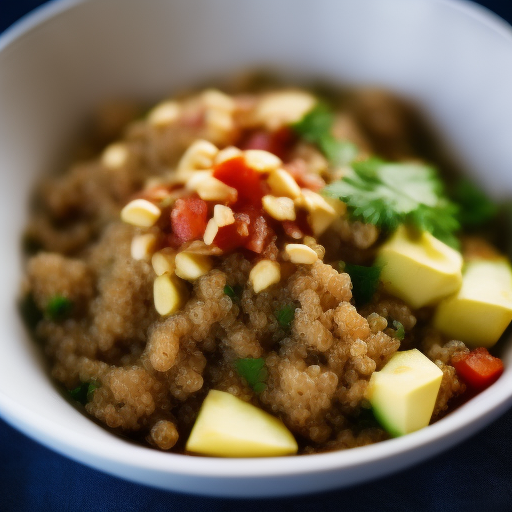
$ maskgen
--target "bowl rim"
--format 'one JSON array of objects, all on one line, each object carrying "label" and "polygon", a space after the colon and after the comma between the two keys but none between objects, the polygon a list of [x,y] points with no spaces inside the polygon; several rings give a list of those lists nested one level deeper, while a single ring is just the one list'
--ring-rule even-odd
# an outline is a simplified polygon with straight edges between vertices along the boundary
[{"label": "bowl rim", "polygon": [[[80,454],[90,453],[99,460],[114,462],[125,466],[153,470],[161,473],[220,478],[227,477],[237,479],[304,475],[314,473],[330,472],[398,458],[406,452],[418,452],[423,448],[438,443],[425,458],[461,441],[492,421],[512,405],[512,368],[505,372],[497,383],[435,424],[406,436],[367,446],[346,450],[299,457],[273,457],[271,465],[268,458],[236,458],[198,457],[157,451],[126,442],[111,434],[84,444],[84,436],[49,418],[41,416],[0,391],[0,410],[7,421],[30,437],[75,460],[102,469],[98,464],[92,464],[84,460]],[[18,40],[60,14],[77,6],[94,0],[51,0],[16,21],[0,35],[0,54]],[[468,0],[422,0],[426,2],[441,4],[448,8],[456,10],[482,24],[512,43],[512,27],[500,17],[485,7]],[[82,414],[70,404],[77,414]],[[409,464],[417,462],[413,457]]]}]

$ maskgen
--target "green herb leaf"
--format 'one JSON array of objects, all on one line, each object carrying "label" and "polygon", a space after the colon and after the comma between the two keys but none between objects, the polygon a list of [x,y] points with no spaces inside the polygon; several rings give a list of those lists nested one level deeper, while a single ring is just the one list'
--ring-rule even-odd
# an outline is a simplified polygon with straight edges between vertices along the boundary
[{"label": "green herb leaf", "polygon": [[395,337],[401,341],[405,338],[405,331],[404,327],[401,323],[401,322],[394,320],[393,322],[393,326],[395,329]]},{"label": "green herb leaf", "polygon": [[35,329],[39,321],[43,319],[43,315],[36,304],[32,294],[29,293],[20,301],[19,306],[19,310],[22,318],[24,322],[28,329],[33,330]]},{"label": "green herb leaf", "polygon": [[375,293],[378,287],[381,269],[382,268],[374,266],[370,267],[348,264],[341,262],[340,265],[341,270],[349,274],[352,282],[352,293],[357,306],[362,306],[370,301]]},{"label": "green herb leaf", "polygon": [[229,285],[225,285],[224,288],[224,293],[228,296],[234,301],[239,301],[243,290],[242,286],[236,284],[233,288]]},{"label": "green herb leaf", "polygon": [[280,326],[285,330],[289,330],[294,319],[295,313],[295,309],[296,309],[294,305],[286,305],[274,313]]},{"label": "green herb leaf", "polygon": [[458,210],[457,206],[448,200],[444,193],[443,185],[435,169],[426,165],[411,163],[396,163],[386,162],[376,158],[372,158],[362,162],[354,162],[352,166],[354,173],[324,188],[324,193],[345,202],[352,217],[366,223],[373,224],[387,231],[393,231],[401,224],[407,224],[430,232],[438,238],[453,246],[458,242],[453,233],[461,227],[455,217]]},{"label": "green herb leaf", "polygon": [[453,200],[457,202],[460,208],[457,217],[460,223],[464,228],[471,229],[477,228],[482,226],[497,216],[498,212],[498,206],[488,198],[484,192],[473,183],[467,179],[463,179],[456,184],[452,193]]},{"label": "green herb leaf", "polygon": [[69,317],[71,313],[73,308],[73,304],[71,300],[65,297],[57,295],[50,299],[45,309],[45,316],[49,319],[55,322],[62,321]]},{"label": "green herb leaf", "polygon": [[77,388],[69,391],[69,393],[72,399],[84,405],[91,399],[93,393],[99,386],[99,384],[95,382],[87,383],[88,382],[80,384]]},{"label": "green herb leaf", "polygon": [[266,387],[266,381],[268,377],[268,371],[265,365],[265,360],[262,358],[244,358],[242,359],[238,359],[236,363],[236,369],[239,375],[244,378],[256,393],[261,393]]},{"label": "green herb leaf", "polygon": [[355,157],[358,151],[357,147],[349,141],[336,139],[332,134],[332,128],[334,121],[334,114],[330,108],[323,102],[319,102],[299,121],[291,125],[292,129],[300,136],[307,141],[318,146],[330,162],[337,165],[342,165],[350,163]]}]

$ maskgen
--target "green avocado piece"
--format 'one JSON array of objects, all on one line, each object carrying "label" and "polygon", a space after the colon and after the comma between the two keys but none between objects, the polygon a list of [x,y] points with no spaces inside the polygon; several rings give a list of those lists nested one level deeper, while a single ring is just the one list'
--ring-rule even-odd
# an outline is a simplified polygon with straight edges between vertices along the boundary
[{"label": "green avocado piece", "polygon": [[228,457],[259,457],[288,455],[297,453],[298,445],[293,435],[280,420],[255,406],[240,399],[226,392],[211,389],[204,401],[186,445],[187,451],[213,456]]},{"label": "green avocado piece", "polygon": [[382,245],[378,252],[375,265],[382,267],[380,279],[387,292],[403,300],[415,309],[434,304],[443,298],[455,292],[460,288],[462,281],[462,255],[427,232],[417,232],[401,225],[388,241]]},{"label": "green avocado piece", "polygon": [[428,425],[430,421],[440,387],[443,374],[440,368],[417,349],[395,353],[381,371],[373,373],[369,384],[368,395],[375,417],[391,436],[396,437],[416,431]]},{"label": "green avocado piece", "polygon": [[434,317],[434,325],[448,337],[461,340],[467,344],[476,347],[492,347],[498,340],[512,320],[512,270],[509,262],[503,258],[492,260],[476,260],[468,262],[464,269],[462,286],[457,293],[443,300],[437,307]]}]

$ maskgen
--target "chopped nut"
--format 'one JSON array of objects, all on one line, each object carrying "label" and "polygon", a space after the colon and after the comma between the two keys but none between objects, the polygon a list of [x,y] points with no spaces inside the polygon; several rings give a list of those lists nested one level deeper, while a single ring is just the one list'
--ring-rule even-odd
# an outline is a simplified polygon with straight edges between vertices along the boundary
[{"label": "chopped nut", "polygon": [[186,150],[178,164],[177,171],[178,179],[181,179],[185,182],[193,171],[211,169],[213,165],[213,161],[218,152],[217,147],[210,142],[200,139],[191,144],[187,150]]},{"label": "chopped nut", "polygon": [[148,120],[149,124],[157,128],[164,128],[176,122],[180,114],[180,106],[177,102],[173,101],[166,101],[157,105],[149,112],[148,116]]},{"label": "chopped nut", "polygon": [[208,221],[204,234],[203,239],[203,240],[206,245],[211,245],[213,242],[218,232],[218,226],[214,218],[213,218]]},{"label": "chopped nut", "polygon": [[217,204],[214,208],[214,215],[213,217],[218,227],[221,227],[232,224],[235,222],[234,214],[232,209],[228,207],[223,205]]},{"label": "chopped nut", "polygon": [[283,126],[299,121],[307,112],[311,110],[317,101],[313,95],[299,90],[286,90],[267,94],[258,104],[255,115],[257,121],[264,124],[270,130],[274,130]]},{"label": "chopped nut", "polygon": [[311,248],[306,245],[302,244],[286,244],[285,251],[289,256],[291,262],[297,264],[313,264],[318,258],[317,253]]},{"label": "chopped nut", "polygon": [[233,158],[241,156],[244,153],[238,148],[233,146],[229,146],[219,151],[217,155],[214,160],[214,165],[217,165]]},{"label": "chopped nut", "polygon": [[208,89],[202,93],[201,98],[207,108],[209,108],[231,112],[235,109],[235,102],[231,97],[220,91],[215,89]]},{"label": "chopped nut", "polygon": [[153,289],[154,295],[154,301],[155,307],[158,313],[163,316],[171,315],[179,310],[184,304],[188,297],[188,292],[183,282],[173,274],[164,274],[155,278]]},{"label": "chopped nut", "polygon": [[103,166],[109,169],[113,170],[118,169],[125,165],[128,159],[129,155],[129,151],[127,145],[123,143],[115,143],[108,146],[103,152],[101,158],[101,162]]},{"label": "chopped nut", "polygon": [[287,197],[295,199],[301,196],[301,190],[299,186],[291,175],[291,174],[283,169],[276,169],[270,173],[267,182],[271,189],[274,195]]},{"label": "chopped nut", "polygon": [[175,268],[175,251],[168,247],[158,251],[153,254],[151,261],[154,270],[157,275],[160,276],[166,273],[173,273]]},{"label": "chopped nut", "polygon": [[341,206],[338,207],[337,203],[333,203],[331,198],[327,199],[316,193],[308,189],[301,189],[301,196],[295,200],[295,204],[300,207],[307,209],[310,213],[308,220],[315,236],[319,236],[329,227],[331,223],[339,217],[342,211],[344,212],[344,205],[339,200],[338,202]]},{"label": "chopped nut", "polygon": [[131,243],[131,255],[133,259],[138,260],[149,260],[151,257],[155,249],[157,241],[156,234],[148,233],[134,236]]},{"label": "chopped nut", "polygon": [[282,165],[282,160],[275,155],[269,152],[264,150],[253,149],[244,151],[245,162],[247,166],[256,171],[262,173],[267,173],[277,169]]},{"label": "chopped nut", "polygon": [[251,269],[249,276],[249,281],[252,285],[255,292],[258,293],[270,286],[280,281],[280,266],[278,262],[267,260],[261,260]]},{"label": "chopped nut", "polygon": [[206,178],[211,177],[213,172],[212,170],[206,170],[202,171],[195,171],[190,177],[186,183],[185,186],[186,189],[192,191],[196,191],[199,184],[202,181]]},{"label": "chopped nut", "polygon": [[181,252],[176,255],[175,262],[176,267],[175,270],[176,275],[186,280],[194,280],[210,271],[213,266],[212,258],[200,254],[185,252]]},{"label": "chopped nut", "polygon": [[144,199],[135,199],[126,205],[121,212],[121,219],[125,222],[140,227],[150,227],[154,225],[161,215],[161,210],[154,204]]},{"label": "chopped nut", "polygon": [[238,194],[237,190],[225,184],[212,176],[202,179],[196,186],[196,191],[200,198],[206,201],[212,201],[232,203],[236,202]]},{"label": "chopped nut", "polygon": [[277,220],[281,221],[288,220],[296,220],[295,206],[292,199],[287,197],[276,197],[271,195],[267,195],[262,198],[262,204],[264,209],[269,215]]}]

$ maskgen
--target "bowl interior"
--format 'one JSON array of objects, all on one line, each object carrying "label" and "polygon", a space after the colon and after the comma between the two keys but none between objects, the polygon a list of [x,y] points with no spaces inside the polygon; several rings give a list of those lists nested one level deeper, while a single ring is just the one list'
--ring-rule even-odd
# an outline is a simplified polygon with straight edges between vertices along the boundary
[{"label": "bowl interior", "polygon": [[69,142],[74,138],[87,113],[104,100],[114,98],[155,100],[183,87],[264,65],[297,82],[314,77],[328,80],[335,84],[378,85],[414,100],[427,114],[457,159],[482,186],[496,196],[507,197],[512,191],[512,143],[512,104],[509,99],[512,88],[512,38],[507,24],[473,4],[440,0],[365,0],[325,0],[240,2],[236,0],[196,0],[164,2],[157,0],[112,0],[60,1],[47,5],[8,31],[0,40],[0,165],[5,181],[0,190],[5,248],[2,253],[0,311],[2,328],[0,370],[0,414],[33,437],[75,459],[132,480],[169,489],[223,495],[275,495],[314,491],[348,484],[397,469],[439,451],[485,424],[508,406],[512,393],[512,346],[508,342],[503,349],[507,372],[493,387],[439,423],[410,436],[362,449],[297,459],[252,460],[215,460],[166,454],[140,448],[111,435],[86,418],[61,397],[50,382],[37,347],[28,339],[20,322],[15,304],[21,277],[20,235],[27,218],[28,198],[37,176],[61,167]]}]

